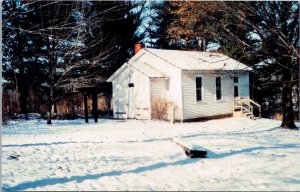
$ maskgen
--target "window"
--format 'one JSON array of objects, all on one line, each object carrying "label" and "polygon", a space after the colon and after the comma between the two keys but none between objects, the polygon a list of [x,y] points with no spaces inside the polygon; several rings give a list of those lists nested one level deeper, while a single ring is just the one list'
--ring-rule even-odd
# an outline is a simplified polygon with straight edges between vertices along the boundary
[{"label": "window", "polygon": [[234,89],[234,97],[238,97],[239,95],[238,79],[238,78],[239,77],[235,76],[233,77]]},{"label": "window", "polygon": [[198,101],[202,101],[202,77],[196,77],[196,99],[197,103]]},{"label": "window", "polygon": [[234,76],[233,78],[233,82],[236,83],[238,83],[238,77]]},{"label": "window", "polygon": [[221,84],[221,77],[216,77],[216,98],[217,100],[221,100],[222,99]]},{"label": "window", "polygon": [[128,87],[134,87],[134,83],[128,83]]},{"label": "window", "polygon": [[234,88],[234,97],[238,97],[239,96],[238,85],[235,85]]}]

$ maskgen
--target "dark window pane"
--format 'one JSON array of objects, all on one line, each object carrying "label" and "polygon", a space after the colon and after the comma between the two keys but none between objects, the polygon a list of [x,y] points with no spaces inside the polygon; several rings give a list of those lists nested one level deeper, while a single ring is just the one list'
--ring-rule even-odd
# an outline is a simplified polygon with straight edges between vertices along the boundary
[{"label": "dark window pane", "polygon": [[202,97],[201,90],[197,90],[196,94],[197,92],[197,101],[202,101]]},{"label": "dark window pane", "polygon": [[197,77],[196,80],[196,88],[201,88],[202,86],[202,78],[201,77]]},{"label": "dark window pane", "polygon": [[220,87],[221,85],[221,78],[220,77],[216,77],[216,87]]},{"label": "dark window pane", "polygon": [[238,77],[234,77],[233,79],[234,83],[238,83]]},{"label": "dark window pane", "polygon": [[128,87],[134,87],[134,83],[128,83]]},{"label": "dark window pane", "polygon": [[234,86],[234,97],[238,97],[239,95],[238,90],[238,86]]},{"label": "dark window pane", "polygon": [[219,90],[217,90],[216,94],[217,100],[221,100],[222,96],[221,98],[221,91]]},{"label": "dark window pane", "polygon": [[202,101],[202,78],[200,77],[196,77],[196,100],[198,101]]},{"label": "dark window pane", "polygon": [[221,100],[222,96],[221,89],[221,77],[216,77],[216,98],[217,100]]}]

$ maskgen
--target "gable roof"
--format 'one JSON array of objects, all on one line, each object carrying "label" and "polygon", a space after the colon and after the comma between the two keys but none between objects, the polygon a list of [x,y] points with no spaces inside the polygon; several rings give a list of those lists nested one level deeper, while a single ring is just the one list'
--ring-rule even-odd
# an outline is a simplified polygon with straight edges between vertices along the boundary
[{"label": "gable roof", "polygon": [[168,76],[162,73],[156,69],[145,63],[136,62],[130,61],[132,62],[127,62],[118,69],[107,81],[107,82],[111,82],[123,71],[128,67],[130,66],[131,67],[148,77],[151,78],[169,78]]},{"label": "gable roof", "polygon": [[[237,70],[253,70],[252,68],[229,57],[223,54],[219,53],[215,53],[194,51],[170,50],[149,48],[143,48],[127,62],[120,67],[106,82],[111,82],[123,71],[128,67],[132,67],[136,70],[150,78],[169,78],[167,75],[159,71],[159,63],[152,63],[151,57],[156,57],[168,63],[173,66],[183,70],[226,70],[230,71]],[[150,57],[148,63],[136,62],[136,60],[146,54]]]},{"label": "gable roof", "polygon": [[252,68],[247,66],[246,65],[235,60],[223,54],[219,53],[202,52],[196,51],[169,50],[162,49],[144,48],[145,52],[149,53],[153,56],[158,57],[163,60],[183,70],[252,70]]},{"label": "gable roof", "polygon": [[130,62],[129,65],[132,66],[132,67],[140,72],[150,78],[169,78],[169,77],[156,69],[146,63],[134,62]]}]

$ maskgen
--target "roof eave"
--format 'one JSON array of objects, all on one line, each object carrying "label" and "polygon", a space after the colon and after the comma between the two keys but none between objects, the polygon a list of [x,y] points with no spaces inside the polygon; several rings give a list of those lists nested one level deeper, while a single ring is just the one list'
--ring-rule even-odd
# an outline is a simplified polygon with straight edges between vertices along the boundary
[{"label": "roof eave", "polygon": [[128,64],[126,63],[124,63],[120,68],[107,79],[107,82],[111,82],[123,71],[128,67]]},{"label": "roof eave", "polygon": [[128,62],[136,61],[137,60],[145,54],[145,50],[144,49],[146,48],[144,48],[142,49],[131,58]]}]

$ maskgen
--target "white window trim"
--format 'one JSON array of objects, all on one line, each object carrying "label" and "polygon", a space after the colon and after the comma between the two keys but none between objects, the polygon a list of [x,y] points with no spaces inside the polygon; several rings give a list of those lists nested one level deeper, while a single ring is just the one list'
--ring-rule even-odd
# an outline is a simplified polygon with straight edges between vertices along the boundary
[{"label": "white window trim", "polygon": [[[222,75],[215,75],[214,81],[215,89],[215,101],[218,102],[223,102],[224,101],[223,92],[223,80]],[[216,78],[219,77],[220,77],[221,81],[221,99],[218,100],[217,97],[216,89],[217,91],[216,82]]]},{"label": "white window trim", "polygon": [[[194,89],[195,87],[194,91],[195,95],[194,93],[195,103],[204,103],[205,99],[204,101],[204,88],[203,83],[204,85],[203,81],[204,77],[203,79],[203,75],[196,75],[194,78]],[[201,78],[201,92],[202,100],[198,101],[197,100],[197,91],[196,82],[196,78],[200,78],[199,77]]]}]

